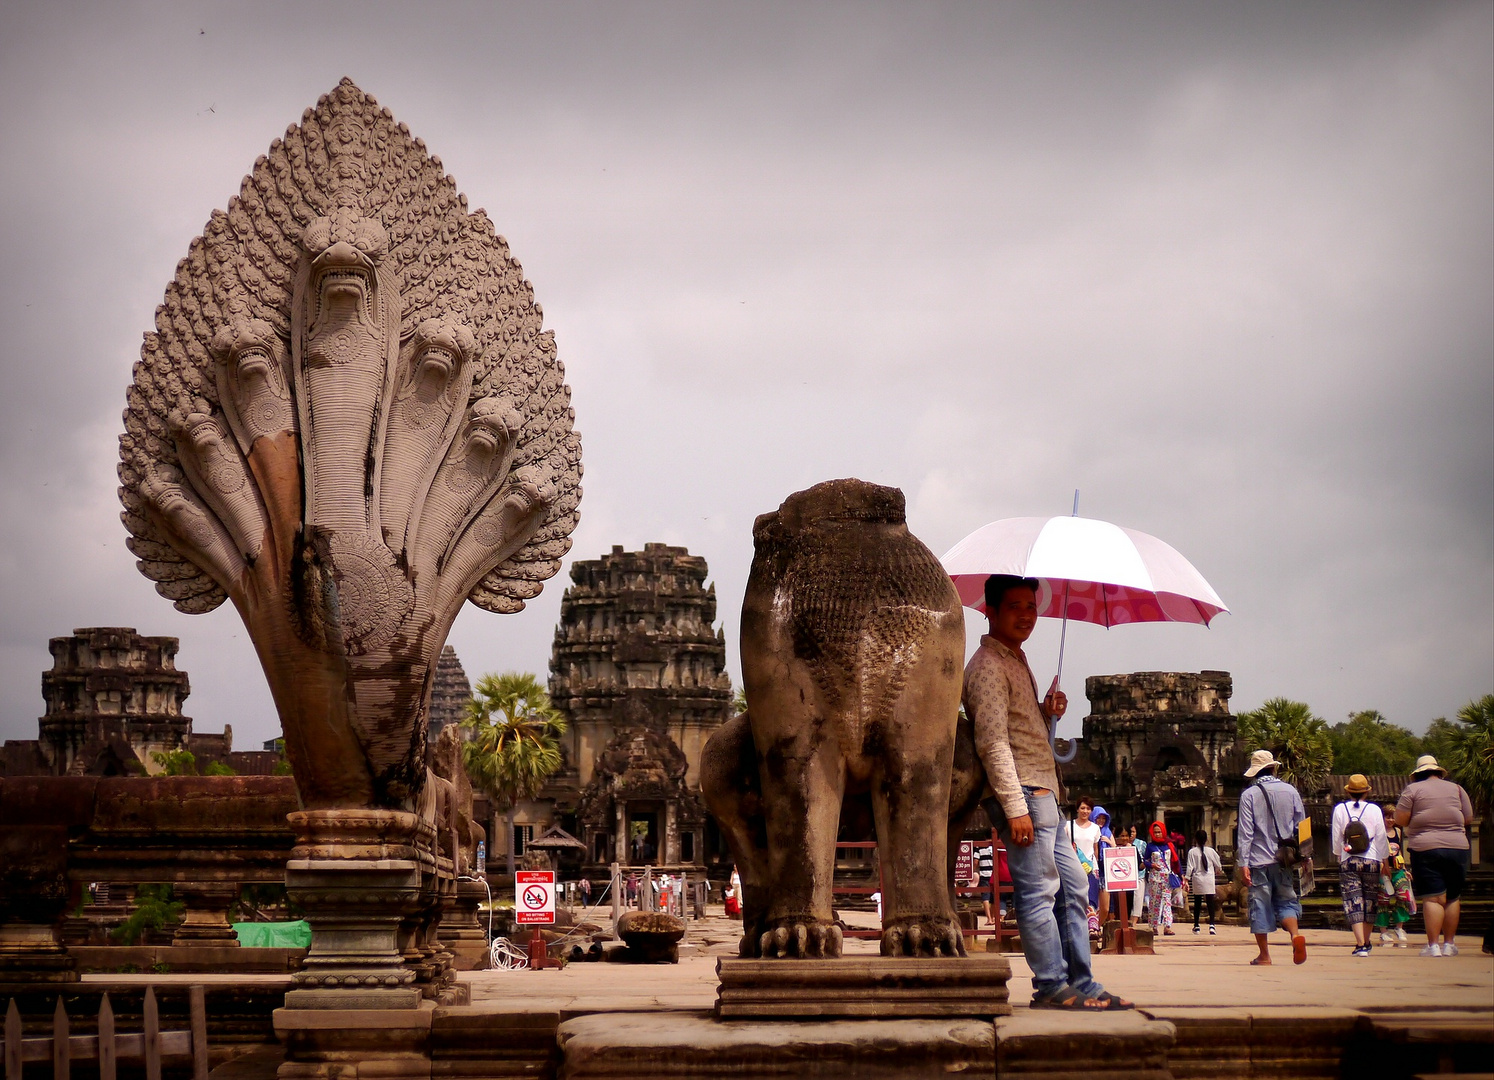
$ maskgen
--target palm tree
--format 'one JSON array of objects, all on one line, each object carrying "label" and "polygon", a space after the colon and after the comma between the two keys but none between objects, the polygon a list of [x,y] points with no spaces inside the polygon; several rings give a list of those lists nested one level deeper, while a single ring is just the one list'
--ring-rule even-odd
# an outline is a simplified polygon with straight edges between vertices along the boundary
[{"label": "palm tree", "polygon": [[1333,763],[1333,752],[1325,721],[1313,715],[1308,704],[1273,697],[1256,709],[1242,714],[1238,718],[1239,737],[1247,744],[1247,750],[1269,749],[1280,763],[1277,773],[1307,797],[1321,789]]},{"label": "palm tree", "polygon": [[1458,719],[1462,725],[1449,734],[1447,760],[1440,762],[1464,787],[1478,810],[1486,813],[1494,804],[1494,694],[1488,694],[1481,699],[1470,703],[1459,710]]},{"label": "palm tree", "polygon": [[461,726],[473,731],[473,738],[463,746],[463,760],[471,780],[492,798],[496,806],[505,812],[508,826],[507,869],[510,878],[514,877],[514,812],[518,802],[535,797],[547,779],[563,764],[558,741],[567,728],[565,718],[553,705],[535,676],[528,673],[485,674],[478,682]]}]

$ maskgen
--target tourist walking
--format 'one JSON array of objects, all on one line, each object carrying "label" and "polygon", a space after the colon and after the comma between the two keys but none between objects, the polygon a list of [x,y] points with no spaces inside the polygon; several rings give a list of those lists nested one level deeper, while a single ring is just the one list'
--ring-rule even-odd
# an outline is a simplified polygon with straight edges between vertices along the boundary
[{"label": "tourist walking", "polygon": [[579,888],[581,900],[583,907],[590,905],[592,890],[592,885],[589,877],[582,877]]},{"label": "tourist walking", "polygon": [[1021,647],[1033,630],[1037,617],[1037,580],[994,574],[985,583],[985,602],[991,626],[966,668],[963,702],[973,722],[977,750],[996,798],[985,805],[1006,847],[1015,907],[1024,955],[1031,969],[1034,989],[1033,1007],[1093,1011],[1134,1008],[1134,1004],[1106,991],[1092,976],[1087,911],[1088,883],[1068,834],[1057,797],[1057,767],[1049,737],[1050,721],[1064,714],[1067,699],[1058,691],[1040,703],[1036,682]]},{"label": "tourist walking", "polygon": [[1297,887],[1297,867],[1301,858],[1297,844],[1298,826],[1307,816],[1298,790],[1275,775],[1278,764],[1270,750],[1254,751],[1244,777],[1257,779],[1242,792],[1239,804],[1236,855],[1248,888],[1250,925],[1260,954],[1249,962],[1253,965],[1270,965],[1268,937],[1280,924],[1291,936],[1294,964],[1303,964],[1306,959],[1306,941],[1299,929],[1301,905]]},{"label": "tourist walking", "polygon": [[1369,957],[1371,949],[1371,924],[1376,915],[1382,866],[1389,855],[1384,819],[1379,806],[1366,799],[1370,789],[1367,777],[1356,773],[1351,776],[1345,787],[1346,799],[1335,806],[1331,818],[1331,849],[1340,866],[1340,888],[1345,916],[1356,941],[1350,954],[1356,957]]},{"label": "tourist walking", "polygon": [[1108,812],[1103,806],[1095,805],[1090,816],[1100,830],[1095,852],[1096,858],[1099,889],[1097,906],[1099,922],[1102,927],[1108,919],[1110,894],[1105,888],[1105,851],[1115,845],[1115,837],[1110,827],[1110,820]]},{"label": "tourist walking", "polygon": [[1079,800],[1076,810],[1076,818],[1069,821],[1069,837],[1087,877],[1088,887],[1087,897],[1089,906],[1097,908],[1100,885],[1097,851],[1101,830],[1100,825],[1092,820],[1094,804],[1092,799],[1086,796]]},{"label": "tourist walking", "polygon": [[1144,827],[1138,822],[1129,832],[1131,843],[1137,854],[1138,873],[1141,878],[1141,885],[1134,891],[1132,917],[1140,922],[1145,911],[1147,891],[1145,884],[1145,877],[1147,868],[1146,851],[1148,840]]},{"label": "tourist walking", "polygon": [[975,855],[978,877],[977,888],[982,898],[984,913],[987,925],[994,925],[999,918],[999,898],[993,878],[995,866],[994,844],[987,842],[976,848]]},{"label": "tourist walking", "polygon": [[1147,904],[1150,910],[1150,920],[1154,937],[1160,928],[1164,936],[1175,936],[1172,903],[1174,889],[1180,884],[1175,850],[1169,840],[1164,822],[1152,822],[1150,829],[1151,841],[1146,845],[1145,854]]},{"label": "tourist walking", "polygon": [[1428,944],[1421,952],[1422,957],[1452,956],[1458,954],[1455,937],[1460,915],[1460,900],[1469,867],[1469,842],[1466,828],[1475,820],[1469,795],[1461,786],[1445,779],[1444,771],[1433,755],[1422,755],[1413,767],[1413,781],[1402,791],[1395,810],[1395,821],[1405,828],[1414,897],[1422,906]]},{"label": "tourist walking", "polygon": [[1218,852],[1207,844],[1207,835],[1202,829],[1194,833],[1194,846],[1189,850],[1184,874],[1193,899],[1193,934],[1201,933],[1200,920],[1201,906],[1206,907],[1208,912],[1208,931],[1210,935],[1217,935],[1215,920],[1216,908],[1216,874],[1223,874],[1222,863]]}]

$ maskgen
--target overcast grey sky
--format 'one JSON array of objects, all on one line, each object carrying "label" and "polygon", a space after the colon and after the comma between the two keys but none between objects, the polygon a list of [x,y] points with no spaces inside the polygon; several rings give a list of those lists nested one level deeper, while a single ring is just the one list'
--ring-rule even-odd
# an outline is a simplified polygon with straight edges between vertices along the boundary
[{"label": "overcast grey sky", "polygon": [[[735,678],[737,623],[756,516],[808,484],[847,474],[904,488],[911,527],[937,554],[996,517],[1065,513],[1078,487],[1082,513],[1162,536],[1190,558],[1234,611],[1210,628],[1071,628],[1065,685],[1079,699],[1084,675],[1144,669],[1233,671],[1237,711],[1279,694],[1303,700],[1331,722],[1367,707],[1418,730],[1494,686],[1494,4],[547,4],[543,5],[6,3],[0,9],[0,737],[35,738],[48,637],[95,624],[180,636],[199,731],[232,723],[241,748],[279,733],[263,675],[231,604],[199,618],[176,613],[133,568],[115,500],[116,439],[131,366],[177,260],[269,143],[346,73],[427,141],[474,205],[486,207],[530,277],[568,368],[587,473],[573,558],[656,540],[685,545],[711,562]],[[559,577],[521,615],[498,617],[468,606],[451,637],[469,670],[545,669],[563,583]],[[1053,669],[1058,626],[1043,624],[1031,650],[1040,679]]]}]

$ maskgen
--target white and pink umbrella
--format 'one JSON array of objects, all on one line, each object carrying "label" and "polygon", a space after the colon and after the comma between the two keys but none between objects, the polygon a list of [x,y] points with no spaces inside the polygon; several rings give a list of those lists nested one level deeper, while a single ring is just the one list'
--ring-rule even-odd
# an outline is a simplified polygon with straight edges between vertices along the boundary
[{"label": "white and pink umbrella", "polygon": [[[1039,616],[1064,619],[1057,669],[1050,693],[1060,685],[1067,620],[1086,621],[1108,627],[1141,622],[1180,622],[1206,625],[1227,607],[1193,565],[1171,546],[1153,536],[1098,520],[1072,516],[1008,518],[989,523],[960,541],[940,561],[953,580],[963,605],[984,612],[984,584],[991,574],[1006,574],[1037,579]],[[1077,751],[1076,745],[1061,762],[1071,760]],[[1056,720],[1049,737],[1056,735]]]},{"label": "white and pink umbrella", "polygon": [[1229,610],[1200,573],[1174,548],[1153,536],[1102,521],[1074,516],[1008,518],[985,525],[955,545],[941,560],[955,584],[964,605],[984,612],[984,582],[990,574],[1008,574],[1039,579],[1039,616],[1072,619],[1109,627],[1127,623],[1169,621],[1207,625],[1215,615]]}]

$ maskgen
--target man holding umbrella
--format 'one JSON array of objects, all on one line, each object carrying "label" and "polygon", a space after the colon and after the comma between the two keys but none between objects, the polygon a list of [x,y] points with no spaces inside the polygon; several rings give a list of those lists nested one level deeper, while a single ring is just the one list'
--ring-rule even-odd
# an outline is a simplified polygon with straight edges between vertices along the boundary
[{"label": "man holding umbrella", "polygon": [[1038,617],[1037,580],[998,573],[986,579],[984,600],[991,628],[965,670],[964,706],[974,725],[976,746],[997,799],[985,804],[1007,847],[1014,902],[1024,953],[1033,974],[1034,1007],[1094,1011],[1134,1008],[1134,1004],[1106,991],[1092,976],[1087,917],[1088,882],[1066,833],[1057,795],[1058,779],[1048,724],[1066,711],[1066,696],[1056,691],[1040,704],[1036,682],[1021,648],[1032,632]]}]

